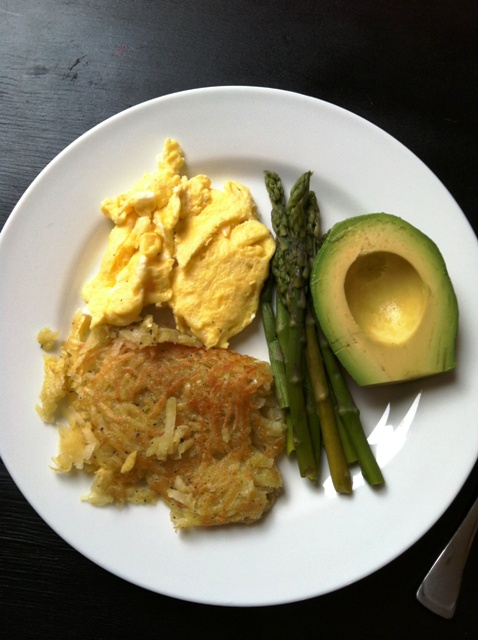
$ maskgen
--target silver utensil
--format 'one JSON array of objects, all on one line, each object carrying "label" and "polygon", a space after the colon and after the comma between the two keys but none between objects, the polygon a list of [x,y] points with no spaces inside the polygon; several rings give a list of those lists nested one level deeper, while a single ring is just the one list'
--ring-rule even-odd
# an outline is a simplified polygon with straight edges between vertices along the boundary
[{"label": "silver utensil", "polygon": [[448,619],[452,618],[455,612],[462,581],[463,574],[466,562],[473,540],[478,528],[478,498],[472,506],[465,518],[424,579],[417,592],[416,596],[419,602],[436,614]]}]

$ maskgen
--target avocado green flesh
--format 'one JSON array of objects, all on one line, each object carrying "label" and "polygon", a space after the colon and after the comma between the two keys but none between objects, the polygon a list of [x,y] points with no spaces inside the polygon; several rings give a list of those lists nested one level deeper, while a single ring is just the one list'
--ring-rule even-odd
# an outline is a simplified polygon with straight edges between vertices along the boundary
[{"label": "avocado green flesh", "polygon": [[428,237],[409,223],[391,214],[378,213],[360,216],[340,222],[329,231],[315,261],[311,277],[311,291],[319,323],[331,347],[345,368],[359,385],[372,385],[410,380],[448,371],[456,366],[456,339],[458,328],[458,308],[456,296],[442,256],[436,244]]}]

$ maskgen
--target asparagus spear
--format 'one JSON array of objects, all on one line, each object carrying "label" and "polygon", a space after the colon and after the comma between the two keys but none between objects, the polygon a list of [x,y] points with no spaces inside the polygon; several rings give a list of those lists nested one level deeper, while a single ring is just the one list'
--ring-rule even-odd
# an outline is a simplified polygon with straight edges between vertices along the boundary
[{"label": "asparagus spear", "polygon": [[301,475],[315,481],[317,477],[317,469],[309,429],[303,383],[303,355],[306,296],[305,290],[308,280],[308,265],[304,248],[305,234],[304,213],[306,200],[309,188],[310,172],[301,176],[292,189],[287,206],[280,177],[274,172],[265,171],[266,186],[272,205],[272,223],[277,239],[276,251],[272,261],[272,271],[276,279],[278,296],[288,316],[287,329],[287,343],[284,347],[285,367],[288,384],[288,397],[294,437],[294,447],[297,457]]},{"label": "asparagus spear", "polygon": [[278,339],[272,299],[273,299],[274,278],[270,273],[261,291],[260,299],[262,319],[268,348],[270,361],[273,374],[277,398],[279,405],[283,409],[289,408],[289,404],[286,373],[283,353]]},{"label": "asparagus spear", "polygon": [[335,490],[339,493],[352,494],[352,480],[341,442],[337,426],[332,399],[330,394],[324,366],[316,336],[315,321],[309,312],[306,324],[307,342],[306,357],[308,369],[311,374],[311,381],[321,428],[322,435],[332,480]]},{"label": "asparagus spear", "polygon": [[[277,296],[276,303],[276,326],[277,338],[283,354],[286,354],[287,350],[287,346],[289,342],[288,337],[288,331],[289,319],[288,312],[284,305],[283,305],[279,296]],[[287,427],[286,442],[286,450],[288,456],[295,450],[294,437],[294,429],[290,410],[286,412],[286,423]],[[285,371],[285,355],[284,358],[284,369],[285,383],[288,387],[287,375]]]},{"label": "asparagus spear", "polygon": [[302,383],[303,379],[303,369],[302,362],[305,339],[305,315],[307,304],[307,294],[310,271],[306,247],[306,209],[309,191],[310,171],[301,175],[292,188],[287,209],[287,218],[289,233],[289,249],[286,262],[284,266],[287,271],[287,295],[283,301],[289,313],[289,342],[287,352],[286,364],[289,368],[289,374],[292,382]]},{"label": "asparagus spear", "polygon": [[346,461],[349,466],[358,461],[357,456],[348,432],[343,423],[343,422],[333,388],[329,387],[329,392],[331,396],[334,410],[335,419]]},{"label": "asparagus spear", "polygon": [[271,217],[272,224],[276,237],[276,250],[273,257],[271,265],[273,274],[275,278],[278,294],[280,299],[284,300],[286,296],[289,282],[289,273],[287,267],[287,254],[289,250],[289,242],[285,195],[282,183],[278,175],[275,172],[265,171],[265,182],[266,186],[272,206]]},{"label": "asparagus spear", "polygon": [[322,459],[322,436],[319,417],[313,389],[313,384],[307,364],[305,362],[304,372],[306,408],[309,424],[309,428],[316,464],[318,474],[321,467]]},{"label": "asparagus spear", "polygon": [[[307,290],[306,342],[305,352],[318,414],[324,446],[334,487],[337,492],[348,494],[352,492],[352,481],[340,431],[341,425],[338,413],[335,409],[333,395],[330,389],[318,342],[315,319],[311,310],[312,306],[310,289]],[[320,211],[315,192],[309,191],[306,210],[306,249],[310,273],[316,256],[320,239]]]},{"label": "asparagus spear", "polygon": [[294,441],[292,420],[289,408],[289,402],[288,385],[283,352],[279,339],[279,335],[277,330],[272,299],[273,298],[274,278],[271,272],[262,289],[260,298],[262,319],[274,381],[276,393],[279,405],[284,413],[286,425],[286,449],[287,455],[290,455],[294,449]]},{"label": "asparagus spear", "polygon": [[384,483],[384,478],[367,440],[361,423],[359,411],[355,403],[336,359],[325,337],[319,329],[319,342],[323,359],[337,402],[339,414],[352,444],[364,478],[370,485],[380,485]]},{"label": "asparagus spear", "polygon": [[[273,228],[276,236],[276,248],[271,265],[271,272],[266,283],[266,290],[262,292],[263,308],[263,321],[269,352],[273,349],[273,355],[270,354],[277,392],[281,397],[280,401],[285,414],[287,428],[286,439],[286,451],[289,456],[294,450],[294,438],[292,421],[290,411],[287,376],[285,368],[285,353],[288,342],[287,338],[288,316],[286,308],[280,303],[281,296],[277,297],[276,308],[275,329],[273,325],[274,310],[272,300],[272,291],[274,283],[277,287],[281,287],[283,297],[287,289],[284,265],[285,258],[288,248],[288,243],[285,193],[281,181],[275,173],[265,171],[265,177],[266,187],[269,194],[272,206],[271,216]],[[281,352],[283,365],[278,363],[277,343]],[[283,277],[278,280],[276,277],[277,273],[282,273]]]}]

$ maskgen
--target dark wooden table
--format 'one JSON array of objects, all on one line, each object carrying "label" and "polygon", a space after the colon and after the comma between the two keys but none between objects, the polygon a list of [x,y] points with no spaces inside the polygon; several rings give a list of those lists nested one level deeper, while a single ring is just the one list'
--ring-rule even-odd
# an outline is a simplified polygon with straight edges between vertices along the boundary
[{"label": "dark wooden table", "polygon": [[[0,5],[0,214],[2,227],[23,192],[45,165],[68,144],[100,121],[134,104],[179,90],[216,85],[259,85],[295,91],[335,103],[370,120],[403,142],[434,171],[458,202],[477,233],[478,101],[478,5],[474,1],[448,0],[357,1],[351,0],[296,1],[146,0],[3,0]],[[19,492],[2,463],[0,467],[0,627],[4,638],[117,638],[124,637],[305,638],[473,638],[478,636],[478,555],[476,547],[471,552],[456,616],[447,622],[419,606],[414,595],[421,580],[463,516],[478,490],[478,465],[449,509],[423,538],[396,560],[366,579],[320,598],[276,607],[237,609],[191,604],[146,591],[104,571],[69,547],[43,522]],[[1,377],[8,376],[8,362],[2,362]]]}]

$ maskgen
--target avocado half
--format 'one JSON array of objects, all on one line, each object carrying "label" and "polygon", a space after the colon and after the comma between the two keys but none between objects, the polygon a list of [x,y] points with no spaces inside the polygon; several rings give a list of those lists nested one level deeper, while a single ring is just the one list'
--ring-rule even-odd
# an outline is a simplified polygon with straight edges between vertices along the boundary
[{"label": "avocado half", "polygon": [[397,216],[385,213],[373,213],[348,219],[338,223],[327,233],[314,263],[310,281],[312,298],[319,324],[332,349],[344,367],[359,385],[373,385],[410,380],[445,372],[456,367],[456,342],[459,315],[457,300],[444,260],[436,244],[421,231]]}]

